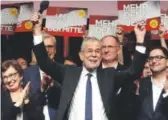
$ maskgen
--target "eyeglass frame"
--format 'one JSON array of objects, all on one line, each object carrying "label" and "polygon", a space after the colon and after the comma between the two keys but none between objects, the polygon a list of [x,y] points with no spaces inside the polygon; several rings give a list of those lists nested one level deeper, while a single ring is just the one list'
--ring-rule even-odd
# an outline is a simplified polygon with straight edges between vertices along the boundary
[{"label": "eyeglass frame", "polygon": [[45,48],[51,49],[55,48],[55,45],[45,45]]},{"label": "eyeglass frame", "polygon": [[16,73],[13,73],[7,76],[2,76],[3,80],[4,84],[5,82],[6,81],[10,78],[11,79],[15,78],[18,73],[19,72],[14,72]]},{"label": "eyeglass frame", "polygon": [[167,57],[166,56],[158,55],[156,56],[149,56],[148,59],[149,62],[153,61],[155,59],[157,61],[159,61],[163,59],[167,59]]}]

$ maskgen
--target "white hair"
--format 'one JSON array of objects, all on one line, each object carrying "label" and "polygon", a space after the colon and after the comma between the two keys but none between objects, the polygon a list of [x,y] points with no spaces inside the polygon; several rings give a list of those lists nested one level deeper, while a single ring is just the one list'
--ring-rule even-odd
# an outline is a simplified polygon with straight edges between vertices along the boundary
[{"label": "white hair", "polygon": [[47,38],[51,38],[54,42],[55,46],[56,44],[56,38],[53,36],[49,34],[44,32],[43,35],[43,40]]},{"label": "white hair", "polygon": [[83,51],[86,43],[91,41],[92,42],[96,42],[100,43],[100,40],[94,37],[85,37],[83,41],[82,42],[80,51]]}]

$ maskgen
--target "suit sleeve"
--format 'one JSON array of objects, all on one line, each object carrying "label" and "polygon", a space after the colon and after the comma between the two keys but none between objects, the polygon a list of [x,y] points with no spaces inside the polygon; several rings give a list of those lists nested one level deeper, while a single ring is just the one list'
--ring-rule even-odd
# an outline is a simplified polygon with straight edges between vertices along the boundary
[{"label": "suit sleeve", "polygon": [[168,96],[164,98],[163,97],[162,107],[162,111],[164,115],[166,118],[166,120],[168,119],[168,113],[167,115],[168,109]]},{"label": "suit sleeve", "polygon": [[37,45],[33,48],[35,55],[37,59],[38,64],[43,71],[49,75],[55,80],[61,84],[62,82],[64,71],[64,66],[56,62],[51,61],[48,56],[44,46],[44,43],[43,42]]},{"label": "suit sleeve", "polygon": [[33,95],[30,97],[30,99],[29,103],[24,105],[23,110],[23,112],[27,115],[25,115],[28,119],[33,120],[44,120],[44,116],[42,110],[43,110],[41,104],[39,103],[41,100],[41,99],[40,95],[41,97],[40,93],[37,93]]},{"label": "suit sleeve", "polygon": [[116,80],[115,79],[116,87],[115,85],[116,89],[117,89],[124,85],[124,84],[128,82],[132,82],[138,78],[138,76],[139,78],[141,74],[144,67],[145,62],[147,55],[145,54],[143,54],[137,51],[135,51],[134,58],[130,66],[129,68],[128,66],[128,69],[121,71],[117,71],[116,74],[115,78]]},{"label": "suit sleeve", "polygon": [[47,94],[48,98],[48,103],[51,108],[57,109],[59,104],[60,97],[61,91],[61,85],[57,84],[59,83],[54,83],[54,86],[50,88],[49,89],[46,94]]}]

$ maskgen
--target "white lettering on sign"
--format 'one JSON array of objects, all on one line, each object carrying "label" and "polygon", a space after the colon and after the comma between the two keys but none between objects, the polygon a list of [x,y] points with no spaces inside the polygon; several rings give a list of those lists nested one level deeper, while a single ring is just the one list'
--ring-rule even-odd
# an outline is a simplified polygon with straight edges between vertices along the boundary
[{"label": "white lettering on sign", "polygon": [[53,28],[47,28],[48,31],[61,32],[68,32],[79,33],[83,33],[82,28],[76,27],[69,27],[65,28],[59,28],[61,29]]},{"label": "white lettering on sign", "polygon": [[[62,30],[60,31],[64,30],[69,31],[67,30],[71,31],[73,30],[77,32],[77,31],[81,32],[81,29],[78,28],[80,26],[86,25],[87,23],[87,16],[83,15],[85,16],[80,16],[78,15],[79,11],[80,10],[75,10],[68,13],[64,14],[57,14],[53,16],[47,16],[46,19],[46,28],[56,30]],[[79,26],[77,27],[73,27],[75,26]]]},{"label": "white lettering on sign", "polygon": [[1,26],[1,31],[7,31],[12,32],[13,30],[13,26],[9,26],[5,25],[6,26]]},{"label": "white lettering on sign", "polygon": [[148,8],[148,4],[146,3],[144,3],[139,5],[137,4],[133,4],[123,5],[124,17],[123,19],[126,19],[128,21],[127,24],[129,26],[136,22],[138,20],[143,20],[141,19],[146,18],[146,13]]}]

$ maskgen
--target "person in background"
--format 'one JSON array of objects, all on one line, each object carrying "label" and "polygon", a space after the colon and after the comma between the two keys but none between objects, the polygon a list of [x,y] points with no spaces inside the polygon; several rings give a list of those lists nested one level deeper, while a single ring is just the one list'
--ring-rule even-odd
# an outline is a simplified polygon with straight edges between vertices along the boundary
[{"label": "person in background", "polygon": [[[103,69],[112,67],[115,68],[116,71],[121,71],[126,69],[127,67],[120,63],[123,63],[123,45],[124,33],[122,29],[123,28],[118,27],[117,29],[118,37],[117,37],[110,35],[105,36],[101,39],[102,47],[102,60],[101,64],[99,68],[101,68]],[[123,85],[118,89],[116,93],[117,99],[117,114],[118,120],[124,120],[122,119],[128,120],[133,119],[132,115],[135,111],[134,110],[134,95],[136,92],[136,84],[135,84],[132,82],[128,82],[128,83]],[[135,78],[131,78],[129,79],[133,79]],[[134,80],[129,80],[132,81]],[[123,100],[124,98],[124,102]]]},{"label": "person in background", "polygon": [[42,112],[41,107],[38,103],[40,100],[40,98],[33,96],[35,95],[30,95],[29,91],[30,83],[29,81],[24,88],[21,83],[21,82],[23,78],[23,72],[19,64],[14,60],[8,60],[4,62],[3,62],[1,67],[2,73],[2,79],[6,89],[3,89],[1,93],[1,119],[4,120],[44,120],[44,117]]},{"label": "person in background", "polygon": [[167,86],[168,82],[166,78],[167,61],[168,57],[168,51],[163,47],[157,46],[159,47],[152,48],[149,53],[148,61],[152,74],[150,77],[142,78],[144,79],[140,80],[139,97],[140,103],[136,104],[141,106],[139,106],[139,111],[138,120],[168,120],[167,118],[168,104],[168,88]]},{"label": "person in background", "polygon": [[[28,69],[24,70],[24,81],[26,82],[31,81],[31,90],[34,94],[35,93],[38,91],[40,91],[43,95],[43,99],[41,103],[41,105],[44,107],[42,108],[45,118],[45,120],[54,120],[55,114],[56,116],[56,111],[58,106],[60,95],[60,93],[61,85],[54,80],[48,75],[40,69],[38,65],[36,60],[36,56],[33,54],[31,63],[35,65],[31,65]],[[46,33],[43,33],[45,48],[50,59],[50,60],[54,62],[54,57],[56,53],[56,41],[55,37],[50,35]]]},{"label": "person in background", "polygon": [[143,73],[142,71],[142,76],[143,78],[148,77],[150,77],[152,74],[149,64],[149,62],[147,60],[144,66]]},{"label": "person in background", "polygon": [[117,69],[118,70],[122,70],[123,66],[123,65],[120,64],[118,60],[119,52],[120,48],[120,44],[118,38],[114,36],[110,35],[106,35],[108,36],[104,36],[101,40],[102,46],[102,58],[101,67],[104,68],[113,67]]},{"label": "person in background", "polygon": [[21,57],[20,57],[16,59],[19,64],[23,70],[28,68],[28,64],[25,58]]}]

